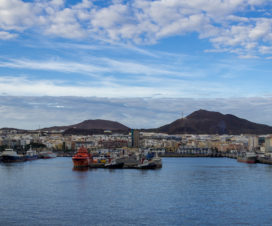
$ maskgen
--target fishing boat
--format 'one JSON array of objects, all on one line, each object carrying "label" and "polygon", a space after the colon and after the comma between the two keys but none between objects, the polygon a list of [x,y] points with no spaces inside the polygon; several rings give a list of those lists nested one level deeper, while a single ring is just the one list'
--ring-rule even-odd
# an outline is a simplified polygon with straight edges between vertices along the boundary
[{"label": "fishing boat", "polygon": [[124,162],[122,161],[118,161],[118,159],[114,159],[109,162],[110,163],[105,164],[106,169],[107,168],[114,169],[122,169],[124,166]]},{"label": "fishing boat", "polygon": [[25,157],[23,155],[19,155],[17,152],[12,149],[6,149],[4,150],[6,151],[2,152],[1,157],[2,161],[5,162],[20,162],[25,161]]},{"label": "fishing boat", "polygon": [[253,152],[242,152],[242,154],[241,152],[239,156],[238,154],[237,160],[238,162],[251,163],[256,163],[257,159],[257,157],[255,153]]},{"label": "fishing boat", "polygon": [[155,164],[157,169],[158,168],[162,168],[162,159],[159,157],[157,151],[155,155],[152,159],[152,160]]},{"label": "fishing boat", "polygon": [[257,162],[265,164],[269,164],[272,165],[272,158],[270,154],[266,153],[267,154],[262,153],[258,153],[257,156]]},{"label": "fishing boat", "polygon": [[84,147],[83,146],[79,148],[77,152],[72,158],[73,163],[75,168],[88,167],[91,161],[91,156],[88,152],[88,150]]},{"label": "fishing boat", "polygon": [[162,168],[162,161],[160,157],[158,157],[157,151],[156,153],[150,152],[148,152],[146,156],[143,157],[140,164],[138,164],[138,169],[153,169]]},{"label": "fishing boat", "polygon": [[38,155],[36,150],[32,150],[32,148],[31,148],[26,152],[25,159],[28,161],[38,159]]},{"label": "fishing boat", "polygon": [[139,169],[156,169],[157,167],[156,163],[154,161],[145,159],[146,160],[142,160],[144,161],[140,164],[138,166]]}]

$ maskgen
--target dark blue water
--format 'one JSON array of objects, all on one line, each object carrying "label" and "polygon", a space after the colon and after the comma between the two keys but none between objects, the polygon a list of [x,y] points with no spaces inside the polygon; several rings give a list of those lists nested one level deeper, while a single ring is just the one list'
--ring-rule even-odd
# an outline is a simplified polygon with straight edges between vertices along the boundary
[{"label": "dark blue water", "polygon": [[57,159],[39,160],[30,162],[9,164],[0,163],[0,225],[232,225],[272,225],[272,166],[257,164],[252,165],[237,163],[234,159],[216,158],[163,158],[163,169],[146,171],[136,170],[120,170],[96,169],[85,171],[73,171],[71,158],[55,158]]}]

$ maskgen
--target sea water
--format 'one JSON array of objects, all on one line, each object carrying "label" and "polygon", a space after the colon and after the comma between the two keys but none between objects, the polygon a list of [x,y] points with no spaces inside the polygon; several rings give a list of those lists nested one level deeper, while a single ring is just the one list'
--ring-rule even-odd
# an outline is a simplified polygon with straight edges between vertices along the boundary
[{"label": "sea water", "polygon": [[221,158],[163,158],[163,168],[155,170],[117,169],[91,169],[84,171],[74,171],[71,158],[55,158],[19,163],[0,163],[0,225],[235,225],[272,225],[272,166],[267,165],[238,163],[235,159]]}]

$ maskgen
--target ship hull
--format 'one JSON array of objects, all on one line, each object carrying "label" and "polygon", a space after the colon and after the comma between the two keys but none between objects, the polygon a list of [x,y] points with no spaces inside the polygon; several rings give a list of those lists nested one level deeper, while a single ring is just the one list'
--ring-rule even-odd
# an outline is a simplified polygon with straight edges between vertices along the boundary
[{"label": "ship hull", "polygon": [[272,165],[272,158],[262,157],[258,158],[257,160],[259,163],[268,164]]},{"label": "ship hull", "polygon": [[14,162],[21,162],[25,161],[25,158],[20,156],[2,156],[2,162],[7,162],[5,163]]},{"label": "ship hull", "polygon": [[75,168],[77,168],[88,167],[89,165],[89,158],[83,158],[85,159],[79,158],[73,158],[72,161],[73,159],[73,164]]},{"label": "ship hull", "polygon": [[139,165],[139,169],[156,169],[157,167],[158,166],[154,163],[149,163],[147,164],[143,164]]},{"label": "ship hull", "polygon": [[51,152],[48,152],[47,151],[39,153],[38,158],[44,159],[48,159],[55,158],[57,157],[55,153]]},{"label": "ship hull", "polygon": [[256,158],[237,158],[237,161],[240,162],[252,164],[256,163]]},{"label": "ship hull", "polygon": [[30,161],[38,159],[38,158],[37,154],[36,156],[26,156],[26,161]]},{"label": "ship hull", "polygon": [[122,162],[120,163],[110,164],[106,166],[107,168],[112,169],[122,169],[124,167],[124,163]]}]

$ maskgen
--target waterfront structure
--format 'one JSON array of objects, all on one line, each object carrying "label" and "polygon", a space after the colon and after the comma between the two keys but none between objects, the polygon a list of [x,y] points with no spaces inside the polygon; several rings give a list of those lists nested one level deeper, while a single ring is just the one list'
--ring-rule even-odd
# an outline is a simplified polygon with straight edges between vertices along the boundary
[{"label": "waterfront structure", "polygon": [[259,145],[259,141],[257,136],[250,136],[248,139],[248,149],[251,151],[255,150]]},{"label": "waterfront structure", "polygon": [[136,130],[132,129],[131,132],[131,137],[132,143],[131,141],[132,145],[130,145],[134,148],[139,148],[140,144],[139,146],[140,142],[140,134],[139,130]]},{"label": "waterfront structure", "polygon": [[269,136],[265,138],[265,152],[268,153],[272,152],[272,136]]}]

